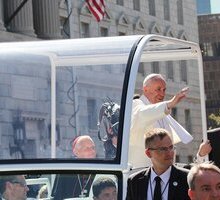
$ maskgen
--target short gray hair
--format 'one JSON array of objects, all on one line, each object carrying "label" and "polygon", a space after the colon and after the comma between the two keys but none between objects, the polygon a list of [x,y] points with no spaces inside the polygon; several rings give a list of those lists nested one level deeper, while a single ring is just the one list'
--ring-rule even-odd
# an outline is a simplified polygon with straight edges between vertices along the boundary
[{"label": "short gray hair", "polygon": [[150,81],[155,80],[164,80],[162,81],[166,82],[164,78],[161,74],[152,73],[152,74],[147,75],[144,80],[143,83],[143,87],[147,86],[148,85]]},{"label": "short gray hair", "polygon": [[0,193],[1,195],[5,192],[6,188],[6,182],[9,182],[16,181],[18,177],[18,175],[1,175],[0,178]]},{"label": "short gray hair", "polygon": [[195,179],[199,172],[202,171],[212,171],[217,173],[220,174],[220,169],[212,162],[205,162],[203,163],[197,164],[193,165],[193,166],[190,170],[187,177],[187,181],[190,189],[195,190]]}]

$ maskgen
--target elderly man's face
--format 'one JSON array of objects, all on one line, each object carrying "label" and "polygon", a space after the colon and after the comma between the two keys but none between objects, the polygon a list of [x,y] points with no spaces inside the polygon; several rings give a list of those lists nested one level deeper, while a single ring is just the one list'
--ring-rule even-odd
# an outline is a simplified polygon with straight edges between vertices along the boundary
[{"label": "elderly man's face", "polygon": [[206,170],[206,171],[203,170],[199,172],[195,179],[195,190],[193,190],[189,189],[188,193],[191,199],[192,200],[220,200],[220,174],[216,172],[210,170]]},{"label": "elderly man's face", "polygon": [[88,138],[84,138],[79,140],[77,146],[76,144],[75,154],[77,158],[95,158],[96,156],[96,151],[94,142]]},{"label": "elderly man's face", "polygon": [[158,80],[154,80],[150,81],[148,85],[146,86],[144,86],[143,90],[144,94],[152,104],[156,103],[161,102],[164,100],[166,89],[166,83],[161,79],[156,79]]}]

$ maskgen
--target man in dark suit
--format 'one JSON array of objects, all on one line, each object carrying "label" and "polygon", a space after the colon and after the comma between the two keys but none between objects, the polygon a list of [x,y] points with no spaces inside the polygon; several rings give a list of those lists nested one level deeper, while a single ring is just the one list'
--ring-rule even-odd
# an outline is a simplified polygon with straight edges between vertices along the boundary
[{"label": "man in dark suit", "polygon": [[145,134],[145,153],[150,159],[152,163],[151,167],[131,175],[128,180],[127,191],[127,200],[167,200],[190,200],[188,194],[188,189],[187,178],[188,170],[182,168],[178,168],[173,165],[173,161],[175,152],[175,147],[171,138],[171,135],[164,129],[156,128],[151,130]]}]

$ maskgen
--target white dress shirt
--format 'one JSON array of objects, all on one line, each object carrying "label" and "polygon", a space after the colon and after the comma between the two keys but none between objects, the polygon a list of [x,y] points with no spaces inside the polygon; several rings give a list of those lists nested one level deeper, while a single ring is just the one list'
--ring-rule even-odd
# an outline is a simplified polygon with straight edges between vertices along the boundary
[{"label": "white dress shirt", "polygon": [[[170,178],[171,170],[171,165],[164,173],[159,176],[161,179],[161,186],[162,200],[168,200],[169,178]],[[151,167],[151,170],[149,182],[147,190],[147,200],[153,200],[153,196],[156,183],[155,178],[157,176],[158,176]]]}]

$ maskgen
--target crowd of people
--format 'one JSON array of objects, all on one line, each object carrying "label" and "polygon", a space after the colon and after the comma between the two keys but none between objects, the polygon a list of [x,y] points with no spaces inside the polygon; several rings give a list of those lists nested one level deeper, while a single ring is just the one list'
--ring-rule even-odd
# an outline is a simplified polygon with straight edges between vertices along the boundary
[{"label": "crowd of people", "polygon": [[[158,74],[150,74],[143,80],[143,95],[134,97],[132,111],[129,153],[129,162],[136,167],[142,167],[147,165],[151,166],[148,168],[133,174],[128,179],[126,200],[141,200],[145,199],[152,200],[185,200],[189,199],[194,200],[203,200],[220,199],[220,177],[219,168],[212,163],[203,163],[204,157],[210,153],[212,149],[211,145],[209,141],[205,141],[200,144],[195,160],[196,164],[189,170],[177,167],[174,165],[175,155],[175,144],[180,142],[187,143],[191,142],[193,138],[177,121],[170,116],[171,110],[186,97],[189,88],[184,88],[170,99],[164,102],[164,100],[166,93],[166,82],[162,75]],[[137,155],[141,158],[137,161]],[[145,160],[141,159],[146,156]]]},{"label": "crowd of people", "polygon": [[194,163],[190,170],[184,169],[185,168],[176,167],[173,162],[174,159],[175,149],[170,133],[166,130],[161,128],[155,128],[145,133],[145,155],[150,159],[152,163],[151,167],[137,172],[131,175],[128,179],[127,191],[126,200],[141,200],[145,199],[150,200],[214,200],[220,200],[220,169],[214,163],[210,162]]},{"label": "crowd of people", "polygon": [[[151,200],[182,200],[220,200],[220,170],[217,166],[210,162],[207,162],[196,164],[189,170],[188,170],[174,166],[172,162],[174,153],[174,147],[170,135],[166,130],[157,128],[159,129],[152,130],[145,140],[145,143],[147,148],[145,153],[152,161],[152,167],[141,171],[131,175],[128,180],[127,193],[126,200],[142,200],[146,199]],[[29,190],[24,175],[5,175],[0,177],[0,199],[5,200],[27,200],[27,193]],[[94,182],[92,186],[93,198],[95,200],[118,200],[117,194],[118,196],[117,186],[115,181],[108,177],[99,177]],[[44,199],[48,198],[47,188],[44,185],[39,191],[38,199]],[[169,145],[166,147],[153,148],[154,145]]]},{"label": "crowd of people", "polygon": [[[27,193],[29,190],[24,175],[8,175],[3,176],[0,176],[0,199],[3,200],[27,200]],[[117,200],[117,187],[115,181],[108,177],[98,177],[94,182],[92,186],[93,198],[95,200]],[[51,199],[51,197],[48,197],[48,189],[46,185],[43,185],[40,189],[36,198],[32,198],[35,199]],[[86,196],[80,196],[82,199]],[[65,197],[63,197],[59,199],[65,199]],[[67,185],[64,186],[67,187]]]}]

